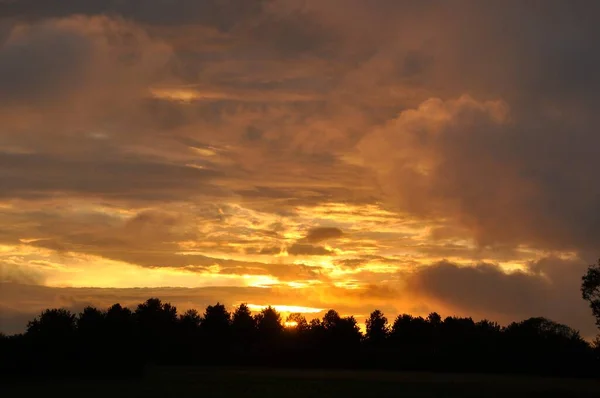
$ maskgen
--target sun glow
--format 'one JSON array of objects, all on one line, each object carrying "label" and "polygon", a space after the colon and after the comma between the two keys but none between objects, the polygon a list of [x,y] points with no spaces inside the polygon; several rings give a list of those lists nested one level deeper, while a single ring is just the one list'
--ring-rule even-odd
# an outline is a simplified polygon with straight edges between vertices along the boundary
[{"label": "sun glow", "polygon": [[[302,306],[286,305],[269,305],[271,307],[280,312],[287,313],[318,313],[324,310],[320,308],[306,307]],[[260,311],[268,307],[268,305],[247,304],[251,311]]]}]

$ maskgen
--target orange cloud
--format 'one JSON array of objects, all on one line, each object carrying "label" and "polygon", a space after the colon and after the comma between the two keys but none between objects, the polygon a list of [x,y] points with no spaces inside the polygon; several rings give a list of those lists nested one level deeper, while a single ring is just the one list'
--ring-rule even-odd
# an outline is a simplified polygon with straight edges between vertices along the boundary
[{"label": "orange cloud", "polygon": [[[143,10],[112,1],[66,2],[51,5],[41,0],[16,0],[0,4],[0,276],[7,287],[1,291],[1,309],[36,311],[46,303],[76,307],[88,302],[105,303],[117,297],[130,304],[153,292],[184,307],[207,304],[212,300],[320,309],[331,307],[362,317],[376,306],[388,313],[438,311],[501,318],[544,315],[587,329],[589,318],[575,296],[580,266],[594,260],[600,229],[597,215],[600,193],[593,171],[598,169],[598,69],[600,63],[593,38],[598,36],[597,4],[547,4],[542,16],[532,4],[501,8],[491,3],[385,2],[375,5],[360,0],[239,2],[181,0],[181,7],[165,12],[165,2],[149,1]],[[26,301],[19,288],[36,297],[34,305]],[[528,305],[518,306],[514,297],[526,299]]]}]

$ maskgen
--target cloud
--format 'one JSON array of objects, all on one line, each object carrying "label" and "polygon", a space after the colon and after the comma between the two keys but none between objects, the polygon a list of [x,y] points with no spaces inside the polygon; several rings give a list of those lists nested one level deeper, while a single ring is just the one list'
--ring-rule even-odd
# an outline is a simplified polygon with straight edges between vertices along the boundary
[{"label": "cloud", "polygon": [[27,154],[14,154],[0,153],[0,164],[11,170],[0,177],[0,182],[4,188],[0,197],[22,198],[60,194],[72,194],[78,196],[102,195],[125,198],[135,198],[139,200],[166,200],[184,195],[190,195],[197,191],[195,184],[203,184],[210,190],[210,182],[218,174],[214,171],[164,163],[122,158],[103,159],[67,159],[51,156]]},{"label": "cloud", "polygon": [[[141,94],[138,90],[144,90],[143,85],[151,80],[153,75],[166,65],[172,54],[168,45],[161,41],[150,38],[144,30],[130,23],[100,16],[88,18],[77,16],[69,19],[43,20],[34,24],[14,24],[0,52],[0,85],[3,94],[10,92],[11,96],[4,96],[0,99],[4,101],[42,101],[49,106],[48,102],[59,98],[63,100],[76,93],[86,90],[85,100],[103,100],[108,96],[115,100],[131,99],[132,95]],[[57,48],[61,48],[61,57],[57,57],[55,52]],[[119,99],[119,94],[127,97]]]},{"label": "cloud", "polygon": [[[32,29],[22,28],[14,28],[0,51],[0,102],[7,102],[41,100],[49,101],[52,95],[76,88],[78,84],[85,82],[85,69],[91,67],[90,62],[91,43],[86,37],[66,26],[61,27],[51,24],[46,24]],[[57,57],[54,52],[54,48],[61,48],[61,56]]]},{"label": "cloud", "polygon": [[324,247],[307,244],[296,243],[287,248],[287,253],[294,256],[298,255],[319,256],[334,255],[334,252]]},{"label": "cloud", "polygon": [[317,228],[313,228],[309,230],[305,238],[309,243],[318,243],[327,240],[341,238],[344,234],[342,230],[338,228],[334,227],[319,227]]},{"label": "cloud", "polygon": [[1,14],[6,18],[16,18],[28,20],[68,17],[75,15],[103,15],[118,16],[144,23],[161,25],[206,24],[223,29],[228,29],[241,19],[257,15],[261,10],[265,1],[261,0],[252,0],[236,3],[225,2],[214,0],[203,1],[183,0],[167,3],[160,1],[143,1],[135,0],[123,2],[117,2],[109,0],[93,0],[82,2],[70,0],[62,1],[52,5],[42,0],[19,0],[0,3]]},{"label": "cloud", "polygon": [[368,263],[369,260],[364,258],[348,258],[350,259],[345,259],[337,260],[336,263],[337,264],[343,267],[354,268],[361,266],[367,263]]},{"label": "cloud", "polygon": [[531,263],[528,272],[518,271],[507,273],[496,265],[483,263],[473,266],[460,266],[447,262],[442,262],[420,269],[407,278],[409,290],[464,314],[490,314],[491,319],[495,317],[503,322],[534,316],[544,316],[559,322],[565,323],[581,330],[584,335],[592,336],[595,329],[587,304],[581,298],[579,291],[581,276],[585,273],[586,265],[580,260],[563,260],[550,257]]},{"label": "cloud", "polygon": [[44,276],[39,272],[31,270],[25,269],[9,259],[9,260],[0,260],[0,283],[18,283],[32,285],[42,285],[45,281]]},{"label": "cloud", "polygon": [[[467,228],[480,244],[530,244],[545,248],[582,249],[593,243],[591,237],[600,234],[586,216],[594,218],[595,194],[583,195],[592,160],[566,164],[555,161],[564,156],[575,156],[585,150],[565,141],[566,126],[543,120],[537,123],[548,123],[545,137],[540,129],[521,126],[522,120],[518,120],[503,101],[478,101],[466,95],[453,100],[428,99],[415,109],[402,111],[397,118],[364,137],[358,147],[368,165],[374,169],[383,188],[401,209],[424,217],[433,216],[453,217],[456,223]],[[589,144],[596,139],[585,129],[577,133]]]}]

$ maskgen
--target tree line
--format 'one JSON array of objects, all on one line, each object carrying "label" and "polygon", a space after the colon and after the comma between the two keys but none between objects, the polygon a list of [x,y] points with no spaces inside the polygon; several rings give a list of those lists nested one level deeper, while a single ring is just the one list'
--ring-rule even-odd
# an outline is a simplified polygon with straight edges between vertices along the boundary
[{"label": "tree line", "polygon": [[503,327],[494,322],[486,320],[475,322],[471,318],[449,317],[443,318],[435,312],[425,318],[402,314],[390,323],[381,311],[375,309],[366,320],[366,332],[362,334],[355,318],[341,316],[334,310],[327,311],[322,318],[308,321],[302,314],[291,314],[285,321],[273,307],[267,307],[254,316],[246,304],[241,304],[231,313],[220,303],[208,306],[202,314],[193,309],[178,315],[176,307],[157,298],[151,298],[137,306],[134,311],[116,304],[105,310],[87,307],[77,315],[65,309],[47,309],[29,323],[24,334],[1,338],[3,373],[18,372],[22,374],[126,377],[139,374],[147,364],[171,365],[296,367],[325,368],[330,367],[470,372],[501,372],[583,376],[593,375],[598,369],[598,352],[573,329],[544,318],[532,318]]},{"label": "tree line", "polygon": [[[25,333],[11,336],[0,335],[0,376],[32,376],[127,377],[141,375],[147,365],[241,366],[246,367],[345,368],[467,372],[520,373],[573,376],[598,376],[600,369],[600,339],[591,345],[574,329],[541,317],[531,318],[502,327],[497,322],[461,317],[443,317],[434,312],[425,317],[400,314],[391,323],[380,310],[373,311],[366,320],[366,332],[362,333],[355,318],[351,316],[341,316],[336,310],[328,310],[322,317],[308,321],[301,313],[289,314],[284,324],[281,314],[270,306],[253,315],[247,304],[241,304],[230,313],[224,304],[209,305],[202,314],[193,308],[179,315],[176,307],[157,298],[150,298],[132,310],[116,303],[104,311],[90,306],[77,315],[65,309],[47,309],[28,323]],[[597,265],[591,265],[582,279],[581,291],[600,327],[600,259]]]}]

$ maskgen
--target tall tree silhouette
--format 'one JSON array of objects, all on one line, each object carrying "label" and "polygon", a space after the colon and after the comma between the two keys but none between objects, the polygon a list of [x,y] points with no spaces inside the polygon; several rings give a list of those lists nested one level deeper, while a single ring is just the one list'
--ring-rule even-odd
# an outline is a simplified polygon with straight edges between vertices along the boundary
[{"label": "tall tree silhouette", "polygon": [[371,344],[377,345],[381,345],[387,338],[389,331],[388,319],[384,315],[380,310],[375,310],[370,314],[369,318],[367,318],[365,323],[366,327],[366,337],[367,341]]},{"label": "tall tree silhouette", "polygon": [[589,266],[586,273],[582,278],[581,292],[584,300],[588,301],[593,314],[596,320],[596,324],[600,329],[600,258],[597,263]]},{"label": "tall tree silhouette", "polygon": [[322,339],[323,349],[330,352],[335,358],[335,362],[342,362],[349,363],[355,360],[349,353],[355,351],[360,344],[362,337],[361,333],[355,318],[351,316],[345,317],[341,317],[337,311],[331,309],[325,313],[320,324],[314,326],[323,330],[322,335]]},{"label": "tall tree silhouette", "polygon": [[202,322],[202,318],[196,309],[189,309],[179,316],[179,324],[182,331],[185,335],[195,335],[199,331],[201,322]]},{"label": "tall tree silhouette", "polygon": [[274,338],[278,338],[281,334],[283,332],[283,328],[281,316],[275,309],[270,306],[262,310],[255,317],[256,321],[257,329],[261,336],[267,340]]},{"label": "tall tree silhouette", "polygon": [[137,321],[142,328],[151,329],[160,332],[164,332],[166,328],[171,328],[177,323],[177,309],[169,303],[163,303],[159,298],[150,298],[145,302],[138,305],[135,314]]},{"label": "tall tree silhouette", "polygon": [[202,320],[202,318],[196,309],[189,309],[178,317],[178,333],[176,345],[177,355],[181,363],[191,364],[194,363],[196,357],[201,355],[201,343],[200,327]]},{"label": "tall tree silhouette", "polygon": [[211,304],[206,308],[201,325],[201,329],[206,336],[219,339],[229,335],[231,315],[223,304],[218,303],[213,306]]},{"label": "tall tree silhouette", "polygon": [[241,303],[235,310],[232,316],[231,325],[232,337],[236,345],[236,349],[246,351],[250,349],[256,338],[257,330],[256,320],[253,316],[247,304]]},{"label": "tall tree silhouette", "polygon": [[163,303],[159,298],[150,298],[145,302],[138,305],[134,314],[137,325],[138,337],[142,346],[143,352],[158,359],[160,361],[164,361],[169,354],[173,352],[175,330],[177,323],[177,309],[169,303]]},{"label": "tall tree silhouette", "polygon": [[105,314],[104,312],[88,305],[78,316],[76,321],[79,347],[78,346],[79,354],[91,362],[103,362],[105,358],[107,341],[106,335]]},{"label": "tall tree silhouette", "polygon": [[105,324],[107,336],[111,341],[115,345],[127,344],[133,339],[134,328],[133,315],[130,309],[123,307],[118,303],[117,303],[108,308],[105,315]]},{"label": "tall tree silhouette", "polygon": [[223,304],[218,303],[216,304],[207,306],[200,326],[200,330],[203,342],[203,351],[206,357],[206,361],[217,364],[228,362],[230,346],[229,347],[231,327],[230,329],[231,316]]},{"label": "tall tree silhouette", "polygon": [[414,317],[408,314],[401,314],[395,320],[393,324],[389,339],[396,358],[396,366],[408,369],[416,369],[420,370],[429,368],[430,361],[429,361],[431,325],[422,317]]},{"label": "tall tree silhouette", "polygon": [[105,319],[106,317],[104,312],[94,307],[88,306],[87,305],[77,318],[77,330],[80,336],[87,339],[98,339],[103,334],[105,326]]},{"label": "tall tree silhouette", "polygon": [[255,317],[258,336],[258,341],[260,353],[260,361],[277,362],[281,356],[283,332],[284,330],[280,314],[273,308],[270,305],[269,307],[262,309]]}]

